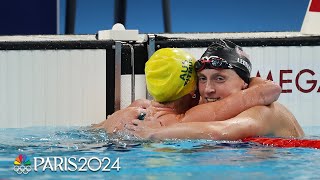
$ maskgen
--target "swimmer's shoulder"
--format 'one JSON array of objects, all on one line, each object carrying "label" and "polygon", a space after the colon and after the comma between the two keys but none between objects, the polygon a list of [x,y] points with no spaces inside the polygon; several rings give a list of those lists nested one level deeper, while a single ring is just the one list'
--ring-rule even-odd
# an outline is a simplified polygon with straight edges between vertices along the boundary
[{"label": "swimmer's shoulder", "polygon": [[173,124],[180,123],[182,118],[181,117],[182,115],[177,114],[168,112],[164,113],[162,111],[162,116],[159,112],[159,114],[157,114],[161,116],[157,118],[157,121],[161,122],[161,125],[164,126],[168,126]]},{"label": "swimmer's shoulder", "polygon": [[136,100],[129,105],[128,107],[137,107],[146,108],[150,106],[151,104],[151,100],[145,99],[140,99]]}]

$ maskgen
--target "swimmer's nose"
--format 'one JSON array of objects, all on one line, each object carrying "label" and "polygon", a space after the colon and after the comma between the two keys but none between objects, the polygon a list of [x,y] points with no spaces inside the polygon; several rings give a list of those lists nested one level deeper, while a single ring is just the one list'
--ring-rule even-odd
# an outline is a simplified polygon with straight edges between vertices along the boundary
[{"label": "swimmer's nose", "polygon": [[205,94],[210,94],[215,93],[215,89],[214,86],[213,86],[209,83],[207,83],[205,88],[205,92],[204,90]]}]

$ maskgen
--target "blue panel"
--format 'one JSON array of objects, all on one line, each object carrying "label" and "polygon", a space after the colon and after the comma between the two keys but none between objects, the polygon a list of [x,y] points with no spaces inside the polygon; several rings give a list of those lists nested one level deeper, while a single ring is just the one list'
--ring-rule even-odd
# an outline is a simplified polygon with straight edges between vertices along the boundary
[{"label": "blue panel", "polygon": [[21,35],[44,34],[57,34],[57,0],[7,0],[1,1],[0,10],[0,34],[3,35],[17,35],[17,34]]}]

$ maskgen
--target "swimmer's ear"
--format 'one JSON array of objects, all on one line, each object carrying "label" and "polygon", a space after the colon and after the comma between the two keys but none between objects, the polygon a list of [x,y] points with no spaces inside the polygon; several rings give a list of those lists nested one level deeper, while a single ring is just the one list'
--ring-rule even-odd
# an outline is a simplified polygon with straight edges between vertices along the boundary
[{"label": "swimmer's ear", "polygon": [[196,89],[195,94],[196,97],[200,97],[200,94],[198,89]]},{"label": "swimmer's ear", "polygon": [[248,84],[245,82],[243,82],[242,90],[248,88]]}]

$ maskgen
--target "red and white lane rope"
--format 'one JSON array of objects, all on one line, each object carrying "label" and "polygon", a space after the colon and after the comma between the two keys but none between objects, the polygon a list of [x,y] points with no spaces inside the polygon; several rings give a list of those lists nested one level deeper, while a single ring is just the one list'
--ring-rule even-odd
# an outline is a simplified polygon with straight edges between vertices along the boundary
[{"label": "red and white lane rope", "polygon": [[314,139],[294,139],[276,138],[259,137],[255,137],[253,138],[245,138],[241,140],[244,142],[253,142],[258,143],[262,145],[264,145],[276,147],[282,147],[287,148],[296,147],[313,148],[320,149],[320,140]]}]

